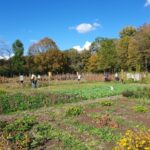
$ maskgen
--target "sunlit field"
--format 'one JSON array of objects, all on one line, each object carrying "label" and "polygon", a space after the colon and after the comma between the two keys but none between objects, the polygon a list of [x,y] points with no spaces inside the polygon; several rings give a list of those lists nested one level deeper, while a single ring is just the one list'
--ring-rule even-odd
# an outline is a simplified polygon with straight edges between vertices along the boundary
[{"label": "sunlit field", "polygon": [[[134,146],[134,141],[128,141],[127,133],[130,136],[138,136],[141,140],[145,140],[145,144],[149,145],[150,144],[147,140],[149,137],[148,131],[150,127],[150,103],[149,98],[150,98],[148,85],[139,86],[139,84],[131,83],[124,84],[116,82],[89,82],[83,81],[79,83],[76,81],[52,81],[44,86],[39,82],[38,88],[32,89],[30,85],[28,86],[17,84],[12,85],[14,86],[8,86],[8,84],[0,84],[0,91],[0,148],[13,149],[75,149],[83,150],[90,149],[120,149],[125,146],[133,149],[136,148],[136,142]],[[143,136],[142,134],[138,132],[143,132]]]}]

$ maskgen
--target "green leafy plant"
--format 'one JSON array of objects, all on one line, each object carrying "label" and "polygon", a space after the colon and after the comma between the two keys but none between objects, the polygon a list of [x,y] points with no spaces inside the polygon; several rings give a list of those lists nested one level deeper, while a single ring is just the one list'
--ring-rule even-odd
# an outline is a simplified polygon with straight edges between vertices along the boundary
[{"label": "green leafy plant", "polygon": [[66,112],[66,116],[77,116],[83,113],[83,108],[80,106],[77,106],[69,108]]},{"label": "green leafy plant", "polygon": [[6,126],[4,130],[8,132],[15,131],[27,131],[31,129],[33,125],[35,125],[37,122],[35,117],[27,116],[23,117],[25,118],[18,119],[11,123]]},{"label": "green leafy plant", "polygon": [[77,121],[78,122],[74,122],[73,124],[78,130],[82,131],[86,131],[91,134],[99,136],[99,137],[105,141],[109,142],[111,141],[115,141],[119,139],[120,137],[120,135],[116,134],[115,133],[115,129],[110,128],[108,127],[98,128],[84,124],[81,123]]},{"label": "green leafy plant", "polygon": [[141,105],[136,105],[138,106],[134,106],[133,109],[135,112],[143,112],[144,113],[148,111],[148,110],[145,106]]},{"label": "green leafy plant", "polygon": [[5,90],[1,89],[0,90],[0,95],[3,95],[7,93]]},{"label": "green leafy plant", "polygon": [[106,101],[102,101],[100,104],[103,106],[112,106],[113,104],[114,103],[108,100],[104,100]]},{"label": "green leafy plant", "polygon": [[4,129],[6,127],[7,123],[8,122],[2,121],[0,119],[0,131]]},{"label": "green leafy plant", "polygon": [[52,130],[53,130],[51,126],[51,125],[44,123],[43,124],[39,124],[33,129],[32,134],[32,138],[33,140],[31,144],[31,147],[37,147],[38,145],[42,145],[43,144],[48,140],[52,139]]}]

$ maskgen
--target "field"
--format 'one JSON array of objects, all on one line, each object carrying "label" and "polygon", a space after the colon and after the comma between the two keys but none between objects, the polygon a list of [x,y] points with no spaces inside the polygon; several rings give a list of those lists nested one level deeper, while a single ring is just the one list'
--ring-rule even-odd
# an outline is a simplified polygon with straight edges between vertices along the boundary
[{"label": "field", "polygon": [[[59,150],[98,150],[102,149],[106,150],[117,149],[121,150],[130,148],[131,149],[142,148],[144,146],[150,149],[150,104],[150,92],[149,85],[131,84],[124,84],[113,82],[106,83],[102,82],[85,82],[77,83],[77,81],[51,81],[48,85],[40,87],[36,89],[33,89],[29,86],[2,84],[0,86],[0,149],[34,149],[39,150],[43,149],[52,150],[58,149]],[[136,140],[133,142],[131,138],[128,142],[127,136],[138,136],[139,141],[146,141],[139,144]]]}]

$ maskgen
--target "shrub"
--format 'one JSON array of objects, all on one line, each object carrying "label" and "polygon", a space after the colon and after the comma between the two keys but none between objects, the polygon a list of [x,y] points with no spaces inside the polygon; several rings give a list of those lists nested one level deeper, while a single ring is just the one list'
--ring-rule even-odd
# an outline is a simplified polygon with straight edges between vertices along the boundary
[{"label": "shrub", "polygon": [[4,130],[8,132],[17,131],[27,131],[31,129],[33,125],[35,125],[37,122],[35,118],[36,117],[26,116],[25,117],[20,119],[16,120],[13,122],[7,125],[4,129]]},{"label": "shrub", "polygon": [[113,104],[113,102],[106,100],[104,102],[103,100],[100,104],[103,106],[112,106]]},{"label": "shrub", "polygon": [[45,143],[46,141],[51,139],[52,137],[52,133],[51,135],[52,129],[51,125],[44,123],[43,124],[39,124],[33,129],[32,134],[32,138],[33,140],[31,144],[31,147],[38,147],[36,146],[41,145]]},{"label": "shrub", "polygon": [[138,106],[134,106],[133,109],[135,112],[144,112],[144,113],[148,111],[148,109],[142,105],[136,105]]},{"label": "shrub", "polygon": [[1,121],[0,119],[0,131],[4,129],[7,124],[5,121]]},{"label": "shrub", "polygon": [[9,94],[4,94],[0,95],[0,114],[4,113],[8,113],[12,112],[25,110],[32,109],[36,109],[42,107],[47,106],[64,103],[76,102],[80,100],[81,99],[78,95],[72,94],[69,95],[65,94],[61,94],[43,93],[32,93],[28,95],[27,95],[23,93],[17,93],[13,94],[7,93]]},{"label": "shrub", "polygon": [[83,113],[83,108],[80,106],[77,106],[69,108],[66,112],[66,116],[77,116]]},{"label": "shrub", "polygon": [[125,97],[132,97],[134,93],[132,92],[134,91],[125,90],[127,91],[122,92],[122,95]]},{"label": "shrub", "polygon": [[119,141],[117,144],[117,146],[113,149],[116,150],[150,150],[150,129],[146,131],[144,130],[139,130],[135,131],[127,130],[125,134]]},{"label": "shrub", "polygon": [[6,91],[2,89],[0,89],[0,95],[2,95],[6,94]]}]

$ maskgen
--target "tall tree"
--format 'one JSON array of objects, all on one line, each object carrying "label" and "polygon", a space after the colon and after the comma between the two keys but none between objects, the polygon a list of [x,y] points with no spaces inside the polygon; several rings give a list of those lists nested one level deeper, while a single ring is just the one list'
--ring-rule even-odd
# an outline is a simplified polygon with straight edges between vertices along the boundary
[{"label": "tall tree", "polygon": [[116,48],[117,46],[117,53],[118,59],[117,57],[119,65],[121,69],[128,70],[129,66],[128,68],[128,60],[129,56],[128,55],[130,40],[133,38],[137,31],[136,28],[135,28],[131,26],[128,26],[124,28],[120,31],[120,37],[122,37],[118,40],[117,44]]},{"label": "tall tree", "polygon": [[116,69],[117,63],[117,54],[115,42],[113,39],[104,39],[101,43],[101,47],[98,53],[99,65],[99,70],[115,71],[114,70]]},{"label": "tall tree", "polygon": [[4,58],[4,59],[8,59],[13,55],[13,51],[12,50],[9,46],[6,41],[2,40],[0,40],[0,56]]},{"label": "tall tree", "polygon": [[[141,67],[143,70],[147,70],[150,69],[150,24],[145,24],[144,26],[140,27],[134,37],[134,42],[131,43],[130,47],[129,56],[130,54],[129,62],[135,65],[139,65],[140,62]],[[136,46],[136,51],[135,49]],[[138,64],[135,64],[136,63]]]},{"label": "tall tree", "polygon": [[88,50],[84,50],[79,53],[81,58],[81,63],[80,61],[81,65],[81,70],[79,71],[83,72],[87,72],[88,71],[88,67],[89,59],[91,56],[91,52]]},{"label": "tall tree", "polygon": [[28,51],[29,55],[36,55],[41,53],[46,52],[51,49],[58,49],[58,48],[55,42],[51,39],[46,37],[46,38],[43,39],[38,42],[33,44],[30,46]]},{"label": "tall tree", "polygon": [[118,40],[117,45],[116,43],[117,53],[118,58],[117,58],[120,68],[124,70],[128,70],[128,51],[129,45],[131,38],[131,37],[126,36]]},{"label": "tall tree", "polygon": [[68,62],[70,70],[70,72],[75,73],[76,72],[80,72],[83,68],[83,64],[81,63],[82,61],[80,53],[75,49],[68,49],[70,50],[66,50],[65,53],[68,58]]},{"label": "tall tree", "polygon": [[106,38],[101,37],[97,37],[94,42],[93,41],[90,47],[90,51],[91,53],[95,53],[98,52],[101,47],[101,42]]},{"label": "tall tree", "polygon": [[88,66],[88,71],[94,73],[98,72],[98,58],[97,54],[92,54],[88,61],[88,65],[87,68]]},{"label": "tall tree", "polygon": [[34,62],[38,70],[38,72],[47,74],[48,72],[59,73],[65,72],[66,62],[67,64],[65,57],[64,53],[63,53],[59,50],[55,49],[51,49],[46,52],[40,53],[42,54],[36,54],[38,55],[34,56]]},{"label": "tall tree", "polygon": [[20,40],[16,40],[13,44],[12,46],[14,54],[13,58],[13,62],[14,68],[16,73],[19,73],[23,71],[23,62],[24,64],[23,58],[24,48],[23,44]]},{"label": "tall tree", "polygon": [[10,48],[6,41],[2,40],[0,40],[0,58],[2,58],[8,61],[4,61],[8,63],[5,64],[7,64],[7,68],[8,72],[7,75],[11,76],[13,71],[12,66],[12,59],[13,53],[12,48]]}]

